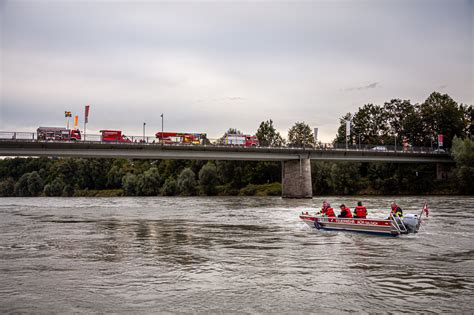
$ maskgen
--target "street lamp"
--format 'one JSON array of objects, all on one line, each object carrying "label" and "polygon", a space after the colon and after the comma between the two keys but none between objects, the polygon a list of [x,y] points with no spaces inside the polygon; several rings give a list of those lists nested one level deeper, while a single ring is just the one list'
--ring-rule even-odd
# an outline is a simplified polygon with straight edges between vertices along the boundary
[{"label": "street lamp", "polygon": [[161,116],[162,124],[162,135],[161,140],[163,146],[163,139],[164,125],[164,116],[162,112]]},{"label": "street lamp", "polygon": [[348,150],[348,138],[350,135],[351,123],[350,116],[348,120],[346,120],[346,138],[345,136],[346,144],[346,150]]},{"label": "street lamp", "polygon": [[143,142],[145,142],[145,132],[146,122],[143,122]]}]

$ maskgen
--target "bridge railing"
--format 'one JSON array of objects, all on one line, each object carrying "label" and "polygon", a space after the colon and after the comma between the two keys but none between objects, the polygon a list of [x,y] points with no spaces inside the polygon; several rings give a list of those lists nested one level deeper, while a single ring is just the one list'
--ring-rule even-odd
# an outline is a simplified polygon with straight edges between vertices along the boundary
[{"label": "bridge railing", "polygon": [[[294,146],[289,145],[278,147],[271,146],[266,148],[277,149],[305,149],[328,150],[341,150],[379,152],[416,153],[446,153],[447,149],[439,149],[431,147],[419,147],[396,145],[352,144],[343,144],[323,143],[319,142],[313,147]],[[186,146],[194,146],[198,144],[167,143],[162,143],[156,137],[148,136],[124,136],[124,140],[120,141],[102,141],[101,135],[95,134],[86,134],[79,142],[88,143],[117,143],[133,145],[137,144],[144,145]],[[76,142],[76,140],[38,140],[36,132],[22,132],[0,131],[0,141],[4,140],[24,142],[55,142],[59,143],[72,142]],[[210,138],[204,143],[198,146],[224,147],[226,148],[233,147],[244,147],[241,145],[234,145],[222,144],[220,138]],[[265,148],[262,145],[258,148]]]}]

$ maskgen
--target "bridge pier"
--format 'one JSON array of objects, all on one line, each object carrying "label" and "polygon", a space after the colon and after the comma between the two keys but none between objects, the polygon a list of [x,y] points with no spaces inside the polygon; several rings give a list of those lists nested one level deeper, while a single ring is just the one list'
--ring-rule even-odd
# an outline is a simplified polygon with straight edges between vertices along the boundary
[{"label": "bridge pier", "polygon": [[312,198],[311,166],[311,162],[309,158],[301,158],[298,160],[290,160],[282,162],[282,198]]}]

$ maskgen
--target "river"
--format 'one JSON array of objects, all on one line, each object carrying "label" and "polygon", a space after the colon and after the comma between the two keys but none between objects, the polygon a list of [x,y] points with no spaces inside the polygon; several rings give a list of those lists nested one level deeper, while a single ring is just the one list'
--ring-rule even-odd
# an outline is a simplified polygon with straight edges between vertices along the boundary
[{"label": "river", "polygon": [[[318,208],[324,198],[309,200],[286,200],[268,197],[122,198],[0,198],[0,313],[237,313],[287,313],[396,312],[470,313],[474,308],[474,197],[428,197],[431,212],[419,234],[397,237],[385,237],[345,232],[316,231],[298,219],[299,212]],[[391,198],[383,197],[363,198],[371,216],[386,217]],[[425,197],[404,197],[397,200],[405,212],[419,213]],[[328,197],[334,204],[343,202],[353,207],[358,199],[352,197]]]}]

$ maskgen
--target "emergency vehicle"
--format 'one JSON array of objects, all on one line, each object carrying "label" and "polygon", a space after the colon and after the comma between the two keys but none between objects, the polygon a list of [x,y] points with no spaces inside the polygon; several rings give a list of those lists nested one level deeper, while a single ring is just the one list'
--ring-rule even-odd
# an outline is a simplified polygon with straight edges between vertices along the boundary
[{"label": "emergency vehicle", "polygon": [[228,145],[240,146],[249,147],[254,147],[258,146],[258,140],[256,136],[247,135],[241,134],[226,134],[223,139],[223,144]]},{"label": "emergency vehicle", "polygon": [[122,131],[118,130],[100,130],[101,136],[101,141],[104,142],[119,142],[124,143],[124,142],[128,143],[133,142],[123,134],[122,135]]},{"label": "emergency vehicle", "polygon": [[69,129],[58,127],[39,127],[37,130],[37,140],[52,141],[76,141],[81,140],[81,133],[79,129]]},{"label": "emergency vehicle", "polygon": [[157,132],[155,136],[161,142],[165,144],[194,144],[198,145],[200,144],[204,144],[207,139],[207,135],[204,133],[189,133],[169,132]]}]

